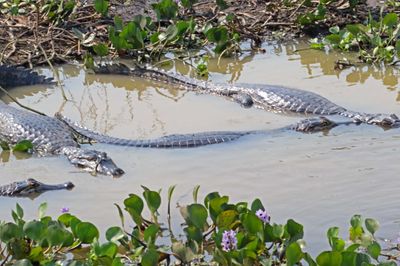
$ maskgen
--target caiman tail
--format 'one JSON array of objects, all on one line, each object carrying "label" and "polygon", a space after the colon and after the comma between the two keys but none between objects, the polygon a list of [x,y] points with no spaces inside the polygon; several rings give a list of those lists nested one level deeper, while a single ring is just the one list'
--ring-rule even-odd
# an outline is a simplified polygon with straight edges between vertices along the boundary
[{"label": "caiman tail", "polygon": [[6,65],[0,65],[0,86],[4,88],[9,88],[13,87],[30,85],[41,84],[53,84],[53,78],[48,78],[35,72],[30,69],[25,68],[21,67]]},{"label": "caiman tail", "polygon": [[80,134],[96,142],[100,143],[134,147],[143,148],[191,148],[214,144],[216,144],[234,141],[246,135],[253,134],[259,131],[224,131],[206,132],[187,134],[175,134],[164,136],[159,138],[142,140],[126,139],[108,136],[91,130],[65,117],[58,113],[54,116],[63,122],[68,126]]}]

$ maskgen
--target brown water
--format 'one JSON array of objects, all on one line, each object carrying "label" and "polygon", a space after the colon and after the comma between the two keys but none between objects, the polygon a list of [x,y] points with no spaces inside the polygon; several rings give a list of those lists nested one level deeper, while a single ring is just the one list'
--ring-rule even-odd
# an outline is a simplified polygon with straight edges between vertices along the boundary
[{"label": "brown water", "polygon": [[[120,223],[113,202],[121,203],[128,193],[141,193],[140,184],[155,189],[163,188],[164,197],[169,186],[177,184],[173,201],[183,203],[191,201],[192,187],[201,185],[200,196],[216,190],[231,197],[233,201],[251,200],[259,196],[276,222],[283,222],[289,218],[294,218],[305,225],[307,246],[314,252],[326,247],[325,232],[331,226],[341,226],[346,237],[349,218],[356,213],[381,220],[380,236],[395,237],[400,230],[399,157],[400,130],[385,131],[375,126],[349,126],[335,128],[327,134],[305,134],[286,132],[270,136],[250,136],[233,143],[183,150],[149,150],[96,144],[96,149],[106,151],[127,174],[117,180],[106,176],[94,177],[86,173],[80,173],[62,157],[19,159],[4,152],[0,158],[1,184],[32,177],[47,183],[71,181],[77,186],[73,191],[48,192],[35,199],[1,198],[0,219],[10,219],[10,211],[17,202],[24,206],[28,217],[34,217],[38,204],[46,200],[49,204],[49,214],[58,214],[61,207],[69,207],[72,213],[97,224],[103,229]],[[62,66],[59,70],[69,102],[63,103],[59,89],[40,87],[14,89],[11,93],[25,104],[50,114],[60,111],[69,117],[89,127],[114,136],[137,138],[157,137],[165,134],[220,130],[273,129],[298,121],[300,117],[279,115],[256,109],[243,109],[237,104],[212,95],[198,95],[169,87],[159,88],[147,81],[118,76],[99,76],[87,74],[78,66]],[[383,69],[367,66],[349,69],[339,72],[333,70],[335,60],[352,55],[311,50],[293,51],[299,47],[293,45],[266,46],[266,54],[244,55],[238,60],[222,59],[218,65],[216,59],[210,62],[210,79],[217,82],[236,82],[278,84],[313,91],[351,110],[370,112],[400,113],[399,70],[392,68]],[[190,69],[177,63],[168,67],[188,75]],[[182,222],[176,213],[175,224]]]}]

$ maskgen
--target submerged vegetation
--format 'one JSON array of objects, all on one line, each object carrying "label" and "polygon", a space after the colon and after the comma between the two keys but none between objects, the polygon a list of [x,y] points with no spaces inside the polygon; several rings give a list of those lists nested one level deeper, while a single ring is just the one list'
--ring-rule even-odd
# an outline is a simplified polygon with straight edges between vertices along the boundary
[{"label": "submerged vegetation", "polygon": [[[13,222],[0,222],[1,258],[4,265],[59,265],[66,262],[70,265],[107,265],[140,264],[144,266],[163,264],[168,264],[172,261],[183,264],[204,265],[293,265],[297,264],[322,265],[368,265],[395,266],[399,250],[398,242],[393,242],[385,248],[379,243],[376,234],[380,224],[372,218],[363,219],[360,215],[355,215],[350,219],[349,239],[345,240],[339,236],[339,227],[330,227],[327,232],[327,240],[330,246],[330,250],[323,251],[314,258],[306,251],[303,226],[292,219],[283,224],[276,223],[260,200],[256,199],[250,203],[246,202],[231,203],[228,196],[222,196],[217,192],[208,193],[202,202],[198,200],[199,185],[193,189],[193,204],[178,206],[184,222],[180,232],[174,232],[171,225],[171,202],[175,186],[171,186],[167,194],[167,215],[160,216],[161,196],[159,191],[154,191],[144,187],[143,195],[131,194],[123,202],[123,206],[115,204],[122,225],[109,227],[103,236],[94,224],[80,219],[74,215],[65,207],[61,209],[61,216],[54,218],[45,215],[47,204],[40,204],[38,218],[33,220],[25,220],[23,208],[18,204],[12,214]],[[166,223],[160,222],[160,217],[167,217]],[[131,219],[126,219],[127,214]]]}]

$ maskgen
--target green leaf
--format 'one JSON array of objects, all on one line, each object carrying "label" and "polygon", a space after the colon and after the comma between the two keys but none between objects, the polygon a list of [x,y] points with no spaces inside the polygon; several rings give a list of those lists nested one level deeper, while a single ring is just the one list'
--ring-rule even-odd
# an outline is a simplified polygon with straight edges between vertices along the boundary
[{"label": "green leaf", "polygon": [[[220,197],[212,199],[209,202],[209,210],[210,216],[214,223],[215,223],[218,216],[223,210],[224,212],[223,206],[224,206],[228,203],[229,199],[229,197],[225,196],[221,197]],[[207,206],[207,204],[204,205]]]},{"label": "green leaf", "polygon": [[82,222],[78,224],[76,228],[76,234],[79,239],[82,243],[86,243],[88,244],[92,243],[94,239],[98,239],[99,235],[99,232],[95,225],[89,222]]},{"label": "green leaf", "polygon": [[103,43],[99,43],[99,44],[93,46],[93,49],[95,53],[99,56],[104,57],[102,56],[107,56],[109,52],[108,46],[107,45]]},{"label": "green leaf", "polygon": [[16,212],[19,218],[22,219],[24,215],[24,212],[21,206],[17,203],[16,204]]},{"label": "green leaf", "polygon": [[350,223],[353,228],[361,227],[362,225],[362,220],[361,215],[353,215],[353,217],[351,219]]},{"label": "green leaf", "polygon": [[144,206],[143,200],[138,196],[134,194],[130,194],[130,197],[124,200],[125,209],[126,209],[131,216],[135,223],[139,226],[141,226],[142,222],[141,214],[143,210]]},{"label": "green leaf", "polygon": [[174,254],[184,263],[187,264],[195,258],[195,256],[192,250],[184,245],[182,242],[178,241],[172,243],[171,249]]},{"label": "green leaf", "polygon": [[109,4],[109,2],[105,0],[95,0],[94,2],[94,6],[97,13],[99,13],[104,16],[107,15],[108,8]]},{"label": "green leaf", "polygon": [[155,213],[157,211],[161,204],[161,198],[158,192],[154,191],[146,190],[143,193],[143,195],[147,204],[148,207],[152,213]]},{"label": "green leaf", "polygon": [[217,216],[216,223],[217,227],[220,228],[225,228],[229,229],[231,228],[230,226],[236,221],[237,221],[239,213],[235,210],[227,210],[222,212]]},{"label": "green leaf", "polygon": [[158,265],[158,261],[159,255],[156,249],[149,249],[143,254],[142,258],[141,263],[142,266],[156,266]]},{"label": "green leaf", "polygon": [[287,265],[290,266],[294,265],[300,261],[303,257],[303,253],[300,246],[297,242],[293,242],[287,247],[286,251]]},{"label": "green leaf", "polygon": [[152,6],[157,16],[158,21],[159,20],[163,20],[164,19],[166,20],[173,19],[177,16],[178,12],[178,7],[177,3],[173,0],[162,0],[158,3],[154,4],[152,4]]},{"label": "green leaf", "polygon": [[342,258],[341,253],[333,251],[324,251],[317,256],[316,260],[318,265],[321,266],[341,266],[342,260]]},{"label": "green leaf", "polygon": [[366,220],[365,218],[365,225],[367,230],[368,230],[373,236],[378,229],[379,229],[379,225],[378,221],[375,220],[371,218],[367,218]]},{"label": "green leaf", "polygon": [[326,40],[329,44],[336,45],[340,43],[341,39],[340,35],[336,34],[332,34],[325,36],[325,42]]},{"label": "green leaf", "polygon": [[398,17],[396,13],[389,13],[387,14],[386,14],[382,21],[385,26],[389,28],[393,28],[392,27],[397,25],[398,21]]},{"label": "green leaf", "polygon": [[228,7],[227,3],[223,0],[216,0],[216,3],[218,7],[222,10],[227,9],[225,8],[229,8]]},{"label": "green leaf", "polygon": [[116,226],[114,227],[110,227],[106,232],[106,239],[111,242],[116,242],[125,237],[125,233],[124,232],[120,227]]},{"label": "green leaf", "polygon": [[32,220],[34,221],[28,221],[28,222],[24,224],[23,230],[26,237],[37,242],[40,242],[43,238],[45,234],[46,230],[46,228],[44,224],[39,221]]},{"label": "green leaf", "polygon": [[59,225],[53,224],[48,227],[45,235],[48,242],[50,246],[62,246],[62,245],[64,242],[64,237],[63,239],[64,234],[63,230]]},{"label": "green leaf", "polygon": [[13,147],[13,151],[26,152],[28,152],[32,150],[33,149],[33,145],[31,141],[27,140],[21,140]]},{"label": "green leaf", "polygon": [[203,236],[202,231],[198,228],[194,226],[189,226],[184,229],[184,230],[188,238],[188,240],[193,240],[200,244],[203,240]]},{"label": "green leaf", "polygon": [[193,190],[193,199],[196,204],[198,200],[198,194],[200,187],[200,185],[196,185]]},{"label": "green leaf", "polygon": [[97,255],[100,257],[104,256],[113,259],[116,255],[118,250],[118,246],[114,243],[112,242],[108,242],[103,244],[98,248]]},{"label": "green leaf", "polygon": [[45,215],[47,209],[47,205],[48,206],[46,202],[42,202],[44,203],[41,203],[38,209],[38,215],[39,219],[42,219]]},{"label": "green leaf", "polygon": [[258,233],[263,233],[263,224],[261,220],[254,214],[253,213],[250,213],[242,215],[241,219],[245,230],[251,234],[255,235]]},{"label": "green leaf", "polygon": [[340,252],[344,250],[345,246],[345,241],[343,239],[336,237],[332,237],[331,239],[331,243],[332,251],[338,251]]},{"label": "green leaf", "polygon": [[5,243],[8,243],[11,239],[15,238],[19,238],[23,236],[22,231],[16,224],[12,223],[9,222],[9,223],[2,224],[0,227],[0,240]]},{"label": "green leaf", "polygon": [[259,200],[258,198],[254,200],[251,205],[251,211],[255,213],[259,210],[260,210],[260,209],[264,211],[265,209],[260,199]]},{"label": "green leaf", "polygon": [[155,224],[151,224],[151,225],[147,227],[144,231],[144,240],[148,243],[154,243],[156,239],[157,235],[158,234],[160,230],[159,226]]},{"label": "green leaf", "polygon": [[339,26],[334,26],[329,28],[329,32],[333,34],[338,34],[340,30]]},{"label": "green leaf", "polygon": [[341,253],[342,255],[342,266],[353,265],[357,265],[356,262],[357,253],[352,251],[345,251]]},{"label": "green leaf", "polygon": [[346,29],[355,36],[357,36],[360,31],[361,31],[358,25],[354,24],[348,24],[350,25],[346,25]]},{"label": "green leaf", "polygon": [[203,205],[199,204],[192,204],[187,207],[188,208],[188,212],[189,218],[192,224],[201,230],[203,230],[207,222],[207,219],[208,215],[207,210]]},{"label": "green leaf", "polygon": [[367,250],[368,252],[371,256],[373,258],[376,260],[377,260],[380,254],[381,250],[381,248],[379,244],[375,241],[367,247]]},{"label": "green leaf", "polygon": [[183,7],[188,8],[192,8],[193,4],[194,4],[198,1],[196,0],[181,0],[181,3]]},{"label": "green leaf", "polygon": [[304,226],[296,222],[292,219],[289,219],[285,227],[290,236],[290,240],[292,241],[296,241],[299,239],[303,238],[304,232],[303,227]]}]

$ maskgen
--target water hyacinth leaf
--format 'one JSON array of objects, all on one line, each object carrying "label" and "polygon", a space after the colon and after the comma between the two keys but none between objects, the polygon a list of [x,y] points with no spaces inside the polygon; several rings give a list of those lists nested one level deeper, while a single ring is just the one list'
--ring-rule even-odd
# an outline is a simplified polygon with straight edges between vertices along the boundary
[{"label": "water hyacinth leaf", "polygon": [[361,227],[362,225],[362,220],[361,215],[353,215],[350,221],[351,226],[354,228]]},{"label": "water hyacinth leaf", "polygon": [[345,246],[345,241],[343,239],[335,237],[332,237],[331,239],[331,243],[332,251],[338,251],[340,252],[344,250]]},{"label": "water hyacinth leaf", "polygon": [[360,239],[364,232],[362,227],[355,227],[357,228],[351,227],[349,230],[350,236],[350,240],[354,241],[358,239]]},{"label": "water hyacinth leaf", "polygon": [[245,230],[251,234],[255,235],[258,233],[263,233],[263,224],[261,220],[254,214],[252,213],[247,213],[249,214],[244,214],[241,218],[243,226],[244,226]]},{"label": "water hyacinth leaf", "polygon": [[341,41],[341,39],[340,35],[336,34],[332,34],[328,35],[324,38],[326,42],[327,41],[330,44],[334,45],[338,45]]},{"label": "water hyacinth leaf", "polygon": [[230,229],[232,224],[236,221],[237,221],[239,214],[236,210],[227,210],[222,212],[217,216],[216,223],[217,227],[220,228],[225,228]]},{"label": "water hyacinth leaf", "polygon": [[[317,266],[317,264],[311,256],[310,254],[306,253],[304,253],[304,255],[303,259],[307,262],[309,266]],[[349,264],[344,264],[347,265],[351,265]]]},{"label": "water hyacinth leaf", "polygon": [[361,31],[359,26],[355,24],[348,24],[350,25],[346,25],[346,30],[353,34],[355,36],[357,36],[360,32]]},{"label": "water hyacinth leaf", "polygon": [[284,226],[282,225],[277,224],[273,224],[272,229],[273,236],[278,239],[282,238],[284,234]]},{"label": "water hyacinth leaf", "polygon": [[222,196],[224,197],[213,198],[215,199],[210,200],[209,205],[209,210],[210,216],[214,223],[216,222],[216,219],[218,216],[223,210],[223,206],[227,204],[229,200],[230,199],[226,196]]},{"label": "water hyacinth leaf", "polygon": [[97,55],[101,57],[106,56],[108,55],[109,51],[108,47],[107,45],[103,43],[99,43],[99,44],[93,46],[93,49],[96,54]]},{"label": "water hyacinth leaf", "polygon": [[142,256],[141,265],[144,266],[156,266],[158,265],[158,261],[159,255],[156,249],[152,248],[147,250],[146,251]]},{"label": "water hyacinth leaf", "polygon": [[292,219],[289,219],[285,227],[286,230],[290,236],[290,240],[292,241],[296,241],[299,239],[303,238],[304,233],[303,226]]},{"label": "water hyacinth leaf", "polygon": [[53,224],[48,227],[46,231],[46,239],[50,246],[61,246],[64,242],[63,233],[64,233],[62,228],[59,226],[55,224]]},{"label": "water hyacinth leaf", "polygon": [[219,26],[221,27],[216,27],[209,29],[206,33],[207,39],[211,42],[218,43],[216,44],[221,43],[219,44],[226,43],[228,40],[228,29],[223,26]]},{"label": "water hyacinth leaf", "polygon": [[111,242],[116,242],[125,237],[125,233],[124,232],[120,227],[116,226],[115,227],[111,227],[107,229],[105,236],[106,234],[106,239]]},{"label": "water hyacinth leaf", "polygon": [[97,255],[100,257],[103,256],[108,257],[113,259],[116,255],[118,250],[118,246],[114,243],[110,242],[107,242],[99,246]]},{"label": "water hyacinth leaf", "polygon": [[200,244],[203,240],[203,236],[202,231],[198,228],[194,226],[189,226],[184,229],[184,230],[189,240],[193,240]]},{"label": "water hyacinth leaf", "polygon": [[31,141],[27,140],[21,140],[13,147],[13,151],[26,152],[28,152],[33,149],[33,145]]},{"label": "water hyacinth leaf", "polygon": [[19,238],[23,236],[22,229],[15,224],[10,222],[8,223],[2,224],[0,228],[0,240],[5,243],[8,243],[11,239],[15,238]]},{"label": "water hyacinth leaf", "polygon": [[204,200],[204,206],[207,208],[209,208],[209,203],[212,199],[219,198],[220,198],[220,196],[218,192],[212,192],[208,194],[207,195]]},{"label": "water hyacinth leaf", "polygon": [[294,265],[300,261],[303,257],[303,253],[301,249],[301,248],[297,242],[292,242],[287,248],[285,253],[286,255],[287,261],[287,265],[290,266]]},{"label": "water hyacinth leaf", "polygon": [[371,257],[375,259],[376,261],[380,255],[381,251],[381,248],[379,244],[375,241],[373,241],[372,244],[370,244],[367,248],[368,253],[372,256]]},{"label": "water hyacinth leaf", "polygon": [[47,206],[47,202],[44,202],[40,204],[38,210],[38,215],[39,219],[42,219],[45,215],[47,208],[48,204]]},{"label": "water hyacinth leaf", "polygon": [[188,208],[188,212],[189,218],[192,224],[201,230],[203,230],[207,222],[207,216],[208,218],[207,210],[203,205],[199,204],[192,204],[187,207]]},{"label": "water hyacinth leaf", "polygon": [[200,185],[196,185],[193,190],[193,199],[196,204],[198,200],[198,194],[200,187]]},{"label": "water hyacinth leaf", "polygon": [[260,209],[264,211],[265,209],[260,199],[259,200],[258,198],[254,200],[251,205],[251,211],[255,213],[256,211],[260,210]]},{"label": "water hyacinth leaf", "polygon": [[329,32],[333,34],[338,34],[340,30],[339,26],[334,26],[329,28]]},{"label": "water hyacinth leaf", "polygon": [[159,231],[159,226],[155,224],[151,224],[151,225],[147,227],[144,231],[144,240],[148,243],[154,243],[156,239],[157,235]]},{"label": "water hyacinth leaf", "polygon": [[342,265],[357,265],[356,262],[357,253],[353,251],[343,251],[345,252],[341,252],[342,258]]},{"label": "water hyacinth leaf", "polygon": [[144,203],[142,199],[138,196],[134,194],[130,194],[129,198],[128,198],[124,200],[125,210],[129,213],[136,224],[140,226],[142,223],[141,213],[142,213],[144,207]]},{"label": "water hyacinth leaf", "polygon": [[109,2],[105,0],[95,0],[94,2],[94,6],[97,13],[99,13],[104,16],[107,15],[108,8],[109,4]]},{"label": "water hyacinth leaf", "polygon": [[158,20],[165,20],[174,19],[177,15],[178,11],[178,7],[177,3],[173,0],[162,0],[158,3],[154,4],[152,4],[152,6],[156,14]]},{"label": "water hyacinth leaf", "polygon": [[318,265],[321,266],[341,266],[342,262],[342,256],[340,252],[330,251],[326,251],[319,254],[316,259]]},{"label": "water hyacinth leaf", "polygon": [[33,220],[26,223],[25,222],[23,229],[25,236],[32,240],[37,241],[37,242],[41,241],[44,236],[46,231],[46,227],[45,226],[42,222]]},{"label": "water hyacinth leaf", "polygon": [[375,220],[370,218],[366,218],[368,219],[365,219],[365,225],[367,230],[368,230],[373,236],[378,229],[379,229],[379,225],[378,221]]},{"label": "water hyacinth leaf", "polygon": [[24,215],[24,212],[21,206],[17,203],[16,204],[16,213],[20,219],[22,219]]},{"label": "water hyacinth leaf", "polygon": [[97,228],[92,223],[88,222],[82,222],[77,225],[77,229],[76,234],[80,241],[83,243],[89,244],[93,242],[94,239],[98,239],[99,235],[99,232]]},{"label": "water hyacinth leaf", "polygon": [[148,207],[152,213],[155,213],[157,211],[161,204],[161,198],[159,193],[155,191],[145,190],[143,193],[143,195],[147,204]]},{"label": "water hyacinth leaf", "polygon": [[397,25],[398,21],[398,17],[396,13],[390,13],[386,14],[382,21],[383,23],[386,27],[391,28]]},{"label": "water hyacinth leaf", "polygon": [[356,260],[355,265],[370,265],[371,261],[369,256],[367,254],[361,253],[357,253],[356,256]]}]

